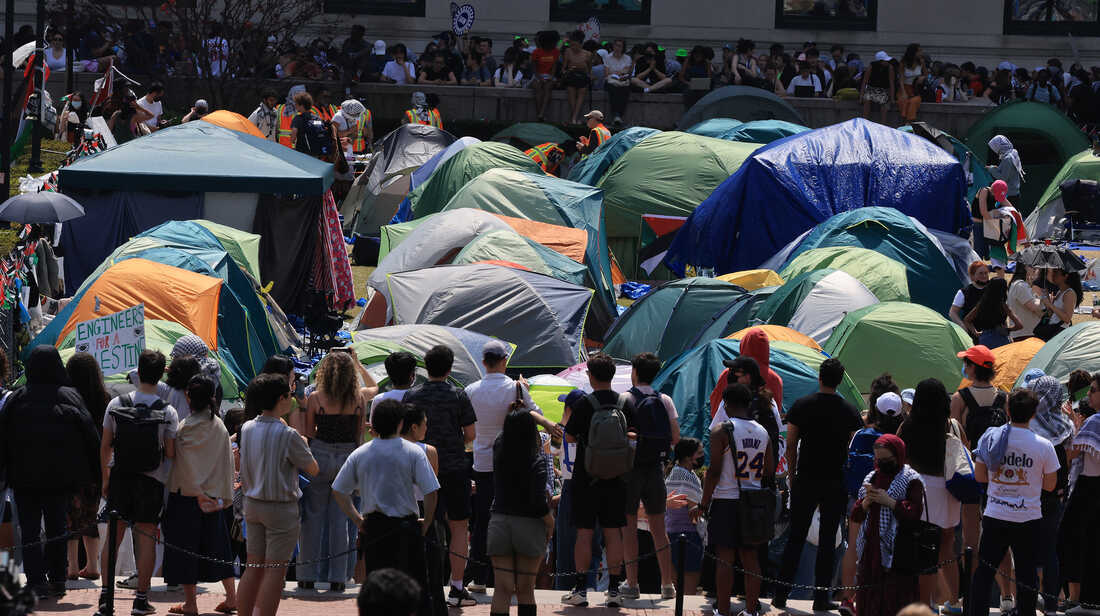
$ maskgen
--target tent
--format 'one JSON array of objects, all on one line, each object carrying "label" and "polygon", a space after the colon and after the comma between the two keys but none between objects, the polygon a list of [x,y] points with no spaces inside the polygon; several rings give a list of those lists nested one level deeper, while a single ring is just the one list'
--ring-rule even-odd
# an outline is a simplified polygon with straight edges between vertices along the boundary
[{"label": "tent", "polygon": [[926,140],[866,120],[856,119],[782,139],[758,149],[734,175],[721,184],[696,208],[671,245],[666,262],[675,271],[683,271],[686,266],[713,268],[720,273],[760,266],[761,258],[774,254],[799,235],[837,213],[867,206],[891,207],[916,218],[928,227],[955,233],[971,226],[969,207],[965,200],[966,182],[961,164],[952,156]]},{"label": "tent", "polygon": [[511,359],[511,366],[518,368],[565,367],[586,359],[582,337],[585,320],[592,297],[591,290],[546,276],[513,268],[484,264],[442,266],[392,274],[387,278],[395,324],[427,323],[462,328],[510,341],[519,346]]},{"label": "tent", "polygon": [[865,207],[832,216],[789,244],[763,265],[779,270],[806,251],[818,248],[850,246],[872,250],[903,264],[906,269],[906,278],[911,300],[946,314],[954,294],[968,279],[965,268],[960,273],[938,239],[918,221],[892,208]]},{"label": "tent", "polygon": [[760,320],[756,318],[757,313],[762,304],[775,292],[781,287],[771,286],[748,291],[742,295],[736,297],[725,307],[713,315],[704,325],[694,339],[690,341],[689,346],[696,347],[708,341],[727,337],[733,333],[751,326],[761,324]]},{"label": "tent", "polygon": [[680,129],[694,126],[705,120],[718,117],[727,118],[735,118],[744,122],[775,119],[801,124],[803,120],[795,108],[773,93],[760,88],[745,86],[725,86],[712,91],[700,99],[682,116],[677,125]]},{"label": "tent", "polygon": [[631,305],[614,323],[606,336],[603,351],[613,357],[629,360],[639,353],[649,351],[666,360],[681,353],[713,315],[729,305],[736,297],[745,293],[745,289],[717,279],[697,277],[671,281],[655,288]]},{"label": "tent", "polygon": [[826,268],[844,271],[859,281],[881,301],[910,301],[910,296],[905,265],[880,253],[864,248],[845,246],[808,249],[795,258],[780,271],[780,276],[786,280],[791,281],[800,274]]},{"label": "tent", "polygon": [[[1017,381],[1026,371],[1028,365],[1035,356],[1045,345],[1043,340],[1033,337],[991,349],[995,359],[994,367],[995,375],[992,381],[993,385],[1005,391],[1010,391],[1017,386]],[[964,378],[960,385],[960,388],[969,386],[972,382]]]},{"label": "tent", "polygon": [[754,269],[726,274],[716,277],[719,279],[742,287],[748,290],[753,290],[769,286],[776,286],[781,285],[785,282],[777,273],[771,269]]},{"label": "tent", "polygon": [[722,138],[723,135],[735,129],[743,123],[739,120],[731,118],[721,117],[714,117],[695,124],[686,130],[687,133],[715,138]]},{"label": "tent", "polygon": [[828,268],[822,268],[801,273],[782,286],[761,305],[756,314],[756,318],[773,325],[788,327],[809,337],[818,345],[824,344],[846,314],[879,302],[878,298],[864,284],[844,271]]},{"label": "tent", "polygon": [[568,141],[574,141],[573,137],[556,126],[549,124],[533,122],[521,122],[512,125],[498,132],[491,137],[491,141],[506,143],[523,150],[539,145],[550,142],[559,144]]},{"label": "tent", "polygon": [[978,190],[991,185],[993,181],[992,176],[981,161],[968,146],[953,136],[924,122],[916,122],[912,124],[903,126],[898,129],[924,138],[937,145],[956,158],[962,164],[968,179],[967,202],[972,203]]},{"label": "tent", "polygon": [[466,136],[455,140],[443,150],[437,152],[410,175],[410,190],[415,188],[424,183],[434,172],[437,167],[467,147],[480,143],[482,141],[474,137]]},{"label": "tent", "polygon": [[[667,361],[652,385],[654,389],[671,396],[680,412],[679,421],[682,435],[701,439],[709,443],[709,425],[711,421],[709,397],[725,367],[722,362],[739,356],[739,341],[723,339],[710,341]],[[778,344],[772,347],[769,359],[770,367],[778,373],[784,382],[784,396],[782,406],[789,409],[798,398],[817,392],[818,387],[818,366],[811,367],[802,361],[779,349]],[[860,400],[850,400],[856,404]]]},{"label": "tent", "polygon": [[[1062,381],[1066,380],[1071,372],[1078,369],[1093,373],[1100,371],[1100,321],[1088,320],[1065,329],[1040,348],[1022,370],[1021,375],[1031,368],[1041,368],[1046,374]],[[1016,386],[1022,384],[1017,379]]]},{"label": "tent", "polygon": [[357,236],[376,236],[380,226],[389,222],[397,211],[398,206],[411,189],[411,174],[434,156],[443,151],[456,140],[455,136],[441,129],[421,124],[403,124],[385,136],[376,147],[377,153],[372,157],[367,169],[356,180],[341,206],[345,226],[353,228]]},{"label": "tent", "polygon": [[740,341],[746,333],[755,328],[760,329],[766,333],[770,343],[783,341],[802,345],[815,351],[821,351],[820,345],[814,340],[808,336],[788,327],[777,325],[765,324],[745,328],[726,337],[726,338]]},{"label": "tent", "polygon": [[[819,373],[821,364],[830,357],[821,349],[815,349],[793,341],[771,339],[771,334],[769,329],[769,343],[770,347],[787,354],[802,362],[812,369],[815,374]],[[837,390],[840,395],[855,404],[857,408],[861,408],[860,403],[863,399],[859,389],[846,371],[843,378]]]},{"label": "tent", "polygon": [[1058,227],[1058,223],[1065,215],[1066,209],[1062,201],[1060,185],[1067,180],[1082,179],[1100,181],[1100,158],[1090,148],[1071,157],[1054,177],[1039,199],[1035,209],[1024,222],[1030,238],[1045,238],[1052,237],[1056,231],[1062,231]]},{"label": "tent", "polygon": [[688,216],[714,189],[739,168],[758,146],[753,144],[731,142],[679,132],[664,132],[647,138],[628,151],[612,165],[596,186],[603,189],[608,234],[612,252],[622,259],[621,265],[628,276],[637,275],[636,257],[641,229],[641,216],[645,214]]},{"label": "tent", "polygon": [[468,264],[489,261],[497,261],[508,262],[537,273],[551,276],[560,280],[581,286],[586,286],[588,275],[585,265],[551,249],[509,228],[483,233],[469,243],[450,261],[455,264]]},{"label": "tent", "polygon": [[574,166],[569,172],[568,179],[575,182],[595,186],[615,161],[641,141],[662,131],[646,127],[630,127],[615,134],[608,140]]},{"label": "tent", "polygon": [[216,110],[204,116],[199,120],[219,126],[245,134],[251,135],[266,140],[266,136],[246,117],[228,110]]},{"label": "tent", "polygon": [[564,412],[564,401],[559,399],[562,395],[567,394],[577,388],[573,384],[561,377],[549,374],[539,374],[528,379],[528,392],[536,406],[538,406],[544,416],[554,422],[560,423]]},{"label": "tent", "polygon": [[409,208],[414,217],[419,217],[438,211],[451,200],[452,196],[469,181],[492,169],[510,169],[539,174],[544,173],[532,159],[516,148],[504,144],[492,142],[485,142],[471,145],[463,149],[437,167],[426,182],[412,189],[408,196]]},{"label": "tent", "polygon": [[485,373],[482,361],[482,347],[493,338],[469,330],[437,325],[420,324],[381,327],[355,332],[352,339],[357,343],[367,341],[387,341],[399,344],[404,348],[421,357],[435,345],[444,345],[451,349],[455,355],[451,376],[459,383],[465,386],[481,379]]},{"label": "tent", "polygon": [[[578,363],[567,368],[556,375],[568,382],[576,388],[590,393],[592,389],[587,373],[587,363]],[[612,390],[620,392],[628,391],[632,386],[632,367],[629,361],[615,360],[616,371],[612,380]]]},{"label": "tent", "polygon": [[823,348],[825,353],[840,360],[849,374],[864,392],[868,392],[872,380],[884,372],[890,372],[901,388],[913,388],[922,380],[932,377],[939,379],[949,391],[954,391],[961,380],[962,361],[955,355],[973,345],[970,336],[960,327],[928,308],[915,304],[896,302],[882,302],[849,313],[836,328]]},{"label": "tent", "polygon": [[[195,220],[190,221],[201,226],[214,235],[226,252],[230,254],[239,266],[251,276],[258,283],[261,279],[259,269],[261,236],[206,220]],[[175,223],[166,223],[170,226]]]},{"label": "tent", "polygon": [[972,125],[963,142],[972,150],[983,164],[992,164],[993,154],[988,146],[988,141],[994,136],[1000,134],[1006,136],[1013,144],[1019,153],[1024,167],[1025,179],[1021,186],[1020,203],[1014,205],[1026,216],[1034,209],[1053,178],[1070,158],[1089,147],[1089,139],[1074,122],[1053,106],[1039,102],[1016,100],[990,109],[979,121]]},{"label": "tent", "polygon": [[800,124],[776,119],[758,120],[746,122],[722,134],[719,138],[732,141],[766,144],[790,136],[810,131],[811,129]]}]

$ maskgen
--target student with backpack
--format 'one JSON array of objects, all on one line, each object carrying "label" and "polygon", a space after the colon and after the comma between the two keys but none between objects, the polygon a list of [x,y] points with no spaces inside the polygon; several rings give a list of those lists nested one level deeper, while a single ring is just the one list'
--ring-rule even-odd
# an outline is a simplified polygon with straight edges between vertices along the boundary
[{"label": "student with backpack", "polygon": [[[138,385],[136,392],[113,398],[106,408],[101,447],[102,484],[108,512],[115,512],[119,515],[117,539],[121,543],[125,524],[132,524],[138,570],[138,584],[131,613],[136,616],[155,612],[147,597],[155,562],[155,534],[165,503],[166,484],[171,473],[171,460],[175,455],[175,438],[179,422],[176,410],[159,398],[157,386],[165,371],[166,359],[160,351],[144,350],[138,360]],[[103,588],[112,583],[113,572],[107,564],[109,549],[103,551],[101,567]],[[101,592],[100,605],[104,604],[104,596]]]},{"label": "student with backpack", "polygon": [[610,582],[606,596],[607,607],[619,607],[622,603],[619,593],[623,560],[622,529],[625,525],[626,476],[633,467],[636,435],[635,408],[631,396],[613,391],[610,386],[615,373],[614,359],[603,353],[595,353],[587,361],[589,381],[593,391],[566,409],[564,417],[566,441],[578,444],[573,474],[573,515],[577,533],[574,556],[577,573],[573,590],[562,597],[562,604],[587,607],[586,570],[591,559],[591,542],[596,521],[603,528]]},{"label": "student with backpack", "polygon": [[633,357],[631,378],[633,386],[628,392],[634,404],[638,437],[633,469],[627,474],[626,526],[623,532],[624,558],[628,563],[626,567],[626,580],[619,589],[623,599],[639,599],[638,565],[629,562],[638,559],[638,546],[637,529],[639,505],[643,503],[653,541],[661,574],[661,599],[670,599],[676,596],[671,554],[667,548],[669,541],[665,528],[666,494],[664,479],[664,468],[670,457],[671,449],[680,439],[677,409],[671,397],[653,390],[651,384],[661,369],[661,361],[655,354],[646,352]]},{"label": "student with backpack", "polygon": [[294,96],[294,103],[298,113],[291,122],[291,140],[296,150],[314,157],[320,157],[327,156],[333,153],[334,145],[337,141],[335,129],[331,123],[313,113],[313,100],[309,92],[300,92]]}]

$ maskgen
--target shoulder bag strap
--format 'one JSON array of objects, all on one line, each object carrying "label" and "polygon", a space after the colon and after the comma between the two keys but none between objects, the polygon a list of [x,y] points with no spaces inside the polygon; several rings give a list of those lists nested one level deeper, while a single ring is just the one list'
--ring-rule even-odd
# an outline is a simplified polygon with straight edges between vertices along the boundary
[{"label": "shoulder bag strap", "polygon": [[733,465],[734,476],[738,486],[738,498],[740,499],[743,492],[737,466],[738,450],[735,435],[735,425],[734,420],[732,417],[726,421],[728,426],[727,431],[729,435],[729,448],[731,452],[731,457]]}]

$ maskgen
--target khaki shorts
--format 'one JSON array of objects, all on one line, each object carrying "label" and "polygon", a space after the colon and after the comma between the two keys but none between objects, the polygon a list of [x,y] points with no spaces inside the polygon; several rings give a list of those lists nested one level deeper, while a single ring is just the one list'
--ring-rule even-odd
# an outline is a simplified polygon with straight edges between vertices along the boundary
[{"label": "khaki shorts", "polygon": [[541,557],[546,551],[546,535],[545,524],[542,518],[535,518],[502,514],[494,512],[490,518],[487,537],[487,555],[492,556],[508,556],[517,555],[531,557]]},{"label": "khaki shorts", "polygon": [[299,516],[299,507],[297,502],[274,502],[262,501],[245,498],[244,511],[247,555],[261,558],[269,562],[289,562],[299,538],[300,523]]}]

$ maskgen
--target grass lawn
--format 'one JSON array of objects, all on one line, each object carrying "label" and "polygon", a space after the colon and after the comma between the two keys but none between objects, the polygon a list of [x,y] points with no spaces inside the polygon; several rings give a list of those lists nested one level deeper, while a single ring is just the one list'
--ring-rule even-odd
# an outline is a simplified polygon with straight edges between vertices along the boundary
[{"label": "grass lawn", "polygon": [[[44,171],[43,173],[51,172],[59,167],[70,149],[68,142],[49,140],[43,140],[41,144],[42,151],[41,155]],[[30,149],[29,144],[23,155],[12,162],[11,173],[11,185],[8,197],[19,194],[19,179],[28,175],[27,169],[30,159]],[[14,245],[17,239],[16,233],[5,227],[0,230],[0,255],[6,255]]]}]

